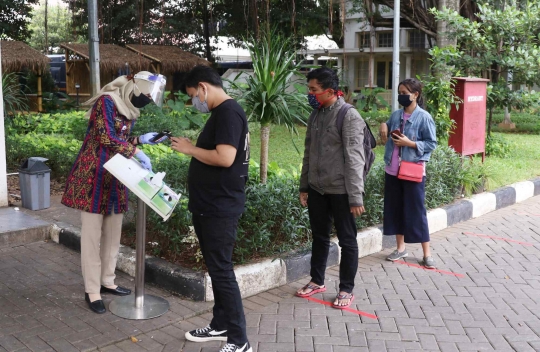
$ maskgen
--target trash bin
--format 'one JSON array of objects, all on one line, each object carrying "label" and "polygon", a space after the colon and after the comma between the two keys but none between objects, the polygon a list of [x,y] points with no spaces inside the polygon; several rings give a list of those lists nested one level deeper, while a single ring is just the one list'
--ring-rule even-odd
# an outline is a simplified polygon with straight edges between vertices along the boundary
[{"label": "trash bin", "polygon": [[19,170],[19,180],[22,202],[22,207],[32,210],[38,210],[50,207],[50,169],[45,163],[48,159],[40,157],[30,157],[22,164]]}]

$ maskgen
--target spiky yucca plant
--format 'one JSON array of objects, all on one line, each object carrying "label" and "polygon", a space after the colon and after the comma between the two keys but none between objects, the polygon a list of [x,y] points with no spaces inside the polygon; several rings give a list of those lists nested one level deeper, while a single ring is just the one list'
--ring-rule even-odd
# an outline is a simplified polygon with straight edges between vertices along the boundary
[{"label": "spiky yucca plant", "polygon": [[29,111],[28,99],[23,91],[23,87],[19,82],[17,73],[12,72],[2,75],[2,91],[3,95],[4,111],[6,116],[12,116],[19,112],[24,112]]},{"label": "spiky yucca plant", "polygon": [[252,37],[246,40],[253,64],[254,75],[247,77],[247,84],[233,86],[239,91],[239,101],[245,109],[250,121],[260,122],[261,130],[260,181],[266,184],[267,177],[268,155],[270,128],[272,124],[284,125],[293,133],[297,133],[296,124],[301,123],[305,124],[311,110],[305,93],[300,92],[300,88],[294,81],[296,75],[300,76],[300,63],[295,62],[295,52],[290,40],[283,37],[274,30],[269,33],[262,34],[261,38]]}]

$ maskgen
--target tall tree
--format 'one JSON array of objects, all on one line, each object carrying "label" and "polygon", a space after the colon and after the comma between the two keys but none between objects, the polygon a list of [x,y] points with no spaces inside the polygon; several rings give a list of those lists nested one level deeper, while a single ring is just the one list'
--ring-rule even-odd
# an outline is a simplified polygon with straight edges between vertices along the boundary
[{"label": "tall tree", "polygon": [[2,0],[0,3],[0,38],[18,40],[23,41],[27,39],[31,36],[31,32],[29,26],[32,10],[32,6],[38,3],[40,0]]},{"label": "tall tree", "polygon": [[256,38],[260,37],[259,33],[261,26],[267,34],[270,28],[278,28],[279,34],[292,39],[296,47],[302,44],[305,36],[319,35],[324,34],[336,41],[339,45],[343,45],[343,35],[340,23],[340,1],[336,0],[332,1],[304,0],[221,0],[215,4],[215,21],[221,21],[224,25],[219,34],[231,38],[231,42],[240,45],[245,37],[252,35]]},{"label": "tall tree", "polygon": [[[142,15],[138,1],[122,0],[103,0],[98,3],[100,43],[111,44],[124,44],[139,43],[139,37],[143,44],[152,44],[175,45],[189,51],[198,52],[203,52],[204,45],[203,34],[203,21],[202,0],[187,0],[179,2],[174,2],[163,0],[145,0]],[[83,38],[87,38],[87,0],[79,0],[75,1],[63,0],[69,3],[74,14],[73,19],[73,26],[77,35]],[[141,17],[144,24],[141,31],[139,24]]]},{"label": "tall tree", "polygon": [[[32,36],[26,41],[31,47],[44,53],[55,53],[59,48],[59,43],[73,41],[73,35],[71,31],[71,19],[68,8],[64,4],[49,5],[47,12],[45,9],[45,0],[42,0],[39,6],[34,7],[32,14],[34,20],[30,23],[29,28],[32,32]],[[48,14],[47,26],[48,30],[46,32],[44,24],[46,11]]]},{"label": "tall tree", "polygon": [[478,21],[472,21],[451,10],[439,11],[433,11],[437,18],[447,22],[452,35],[457,38],[458,46],[431,51],[435,65],[440,63],[454,67],[454,74],[459,74],[481,76],[485,74],[491,78],[492,88],[488,95],[488,103],[490,110],[488,133],[490,132],[492,113],[494,107],[504,108],[509,107],[521,108],[526,107],[531,98],[528,92],[511,90],[509,84],[530,86],[540,84],[540,37],[538,33],[540,26],[540,1],[500,0],[495,7],[493,2],[479,5]]}]

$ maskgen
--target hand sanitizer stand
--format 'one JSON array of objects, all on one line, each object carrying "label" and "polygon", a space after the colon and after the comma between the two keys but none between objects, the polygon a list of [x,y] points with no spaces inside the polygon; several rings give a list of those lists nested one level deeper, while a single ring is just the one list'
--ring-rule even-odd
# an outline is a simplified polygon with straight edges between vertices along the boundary
[{"label": "hand sanitizer stand", "polygon": [[145,294],[145,254],[146,232],[146,214],[147,204],[166,220],[169,218],[176,203],[172,207],[168,213],[164,213],[162,208],[156,207],[154,202],[138,186],[139,182],[143,179],[143,175],[149,173],[142,168],[138,162],[133,159],[128,159],[118,154],[104,165],[106,169],[138,196],[136,226],[136,262],[135,285],[135,295],[123,296],[117,298],[110,303],[109,309],[113,314],[123,318],[137,320],[142,320],[154,318],[162,315],[168,311],[169,307],[168,301],[163,298],[157,296]]}]

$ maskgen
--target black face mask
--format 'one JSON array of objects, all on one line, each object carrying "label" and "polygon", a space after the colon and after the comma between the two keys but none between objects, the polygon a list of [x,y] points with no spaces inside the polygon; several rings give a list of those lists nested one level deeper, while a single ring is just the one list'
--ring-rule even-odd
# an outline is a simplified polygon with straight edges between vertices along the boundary
[{"label": "black face mask", "polygon": [[134,94],[132,95],[131,100],[130,100],[134,107],[141,109],[152,102],[152,99],[151,99],[142,93],[137,96]]},{"label": "black face mask", "polygon": [[403,106],[403,107],[407,107],[411,105],[412,103],[411,98],[410,100],[410,95],[406,94],[399,94],[398,96],[398,100],[399,104]]}]

